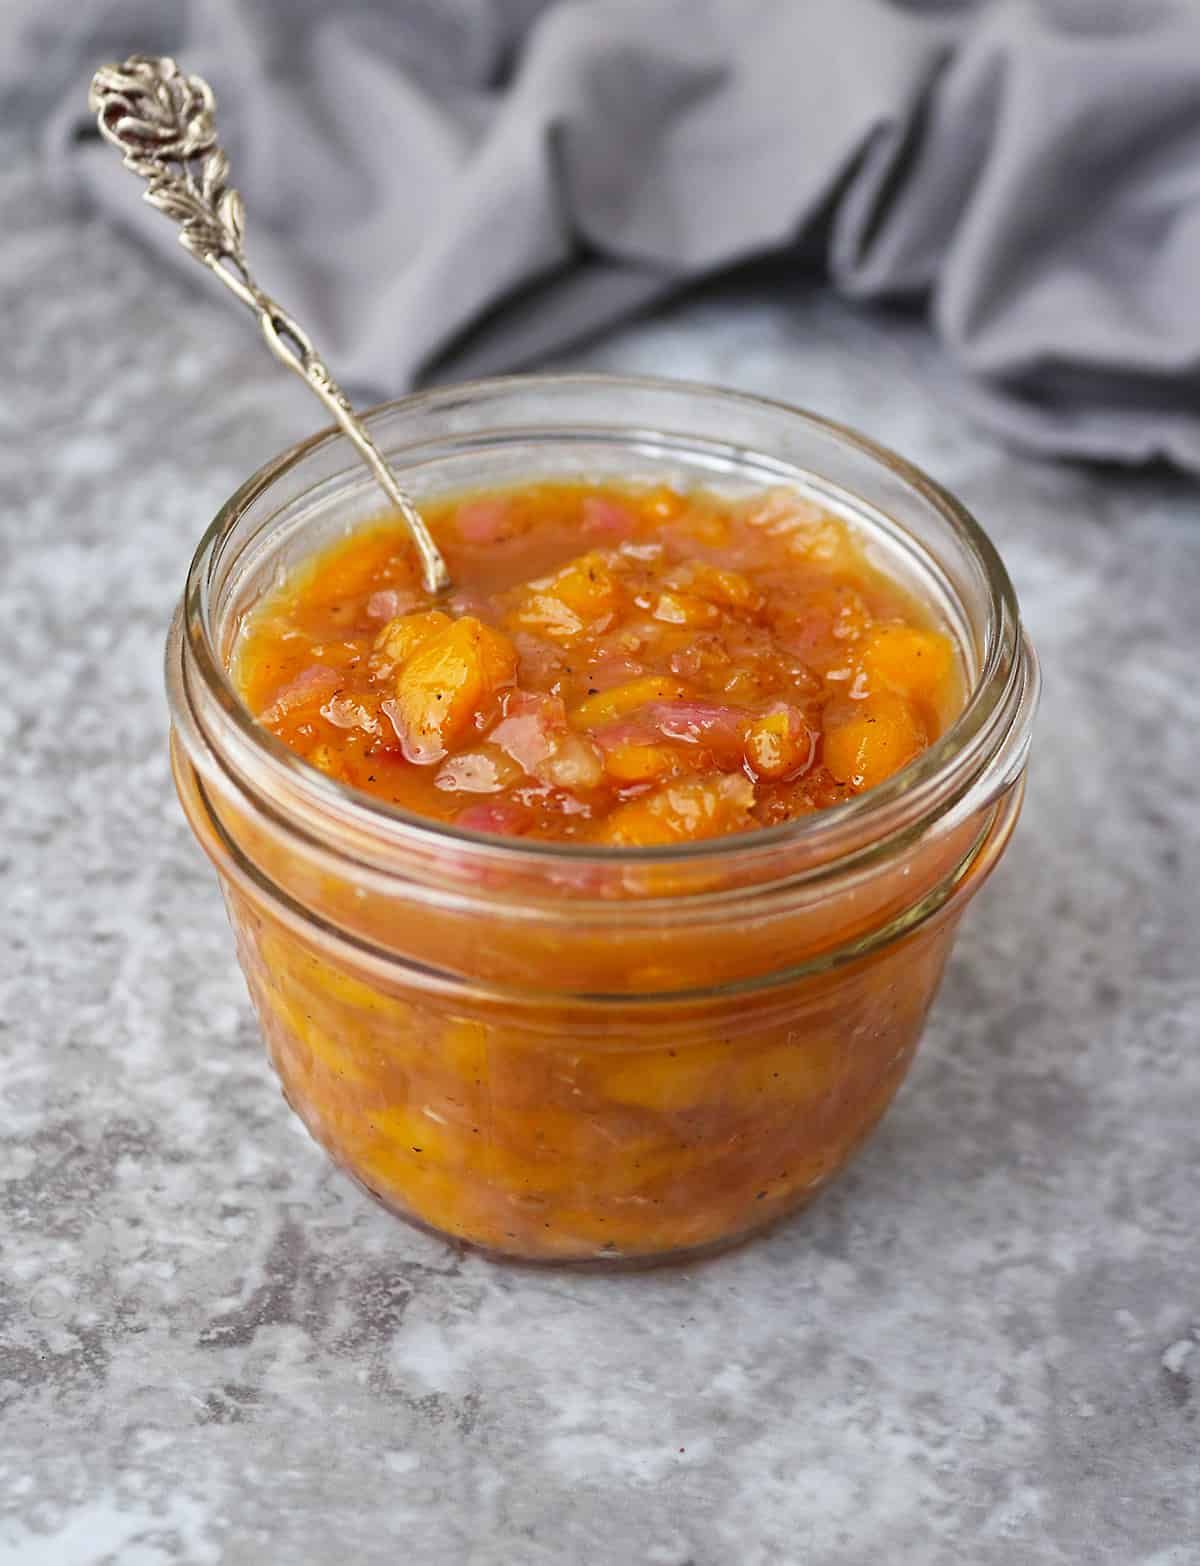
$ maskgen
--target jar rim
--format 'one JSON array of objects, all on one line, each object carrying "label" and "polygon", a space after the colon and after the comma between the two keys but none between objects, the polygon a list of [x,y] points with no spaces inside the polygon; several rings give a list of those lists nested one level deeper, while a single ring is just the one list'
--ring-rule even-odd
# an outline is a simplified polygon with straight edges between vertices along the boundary
[{"label": "jar rim", "polygon": [[174,717],[194,729],[195,707],[189,696],[190,678],[197,677],[223,732],[203,737],[223,755],[236,752],[288,795],[391,848],[441,846],[497,866],[562,864],[645,867],[767,860],[781,848],[800,848],[820,863],[842,861],[865,841],[887,839],[957,803],[1020,728],[1014,764],[1003,769],[1010,781],[1025,758],[1028,724],[1038,693],[1037,659],[1021,627],[1016,595],[1007,571],[986,532],[962,502],[913,463],[847,425],[772,398],[678,378],[595,374],[538,374],[495,377],[428,389],[379,404],[362,415],[369,426],[406,413],[416,414],[520,391],[611,393],[616,407],[622,392],[700,397],[781,416],[852,448],[894,475],[943,518],[979,568],[989,596],[986,640],[979,669],[963,708],[942,736],[889,779],[853,799],[776,826],[689,843],[630,848],[500,836],[423,816],[345,785],[312,767],[257,721],[243,701],[219,650],[211,590],[223,547],[251,505],[310,457],[329,448],[350,445],[342,430],[332,426],[292,445],[259,468],[224,502],[198,544],[189,566],[181,608],[168,645],[168,684]]}]

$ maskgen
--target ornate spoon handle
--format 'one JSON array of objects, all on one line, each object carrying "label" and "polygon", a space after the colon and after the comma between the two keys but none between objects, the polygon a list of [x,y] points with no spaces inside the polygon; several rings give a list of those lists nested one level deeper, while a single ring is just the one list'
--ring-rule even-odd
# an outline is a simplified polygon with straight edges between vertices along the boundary
[{"label": "ornate spoon handle", "polygon": [[180,225],[179,242],[256,315],[270,351],[315,392],[359,452],[408,527],[421,562],[424,585],[433,594],[451,586],[447,567],[424,521],[300,325],[252,279],[243,252],[244,208],[240,193],[227,185],[228,159],[216,142],[213,90],[200,77],[184,75],[172,58],[134,55],[120,65],[104,65],[94,74],[88,100],[103,136],[122,152],[124,165],[147,181],[143,199]]}]

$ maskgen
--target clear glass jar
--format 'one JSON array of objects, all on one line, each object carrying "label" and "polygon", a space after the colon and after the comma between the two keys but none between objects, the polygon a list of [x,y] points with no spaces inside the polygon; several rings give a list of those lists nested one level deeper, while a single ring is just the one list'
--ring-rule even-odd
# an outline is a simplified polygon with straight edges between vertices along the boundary
[{"label": "clear glass jar", "polygon": [[685,383],[600,377],[517,377],[434,391],[378,408],[368,422],[417,500],[448,491],[547,476],[662,482],[740,492],[785,484],[853,522],[877,559],[933,603],[958,641],[972,687],[964,713],[936,744],[888,782],[849,803],[773,830],[671,848],[624,850],[491,838],[413,816],[346,788],[306,764],[253,721],[226,672],[242,620],[288,566],[379,510],[372,481],[340,435],[328,432],[293,449],[259,472],[224,506],[197,549],[167,651],[174,773],[186,814],[219,873],[247,980],[285,1095],[322,1147],[383,1203],[409,1219],[497,1254],[542,1261],[643,1262],[723,1246],[799,1207],[841,1167],[883,1114],[907,1070],[963,909],[1002,853],[1018,814],[1039,677],[1008,577],[990,542],[959,503],[903,460],[845,429],[779,404]]}]

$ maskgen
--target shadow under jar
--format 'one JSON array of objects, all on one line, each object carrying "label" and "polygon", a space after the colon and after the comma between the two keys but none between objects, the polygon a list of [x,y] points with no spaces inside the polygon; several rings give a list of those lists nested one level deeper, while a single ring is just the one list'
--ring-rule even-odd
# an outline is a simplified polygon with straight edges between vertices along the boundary
[{"label": "shadow under jar", "polygon": [[418,817],[344,787],[298,758],[251,718],[227,672],[246,616],[293,566],[378,512],[372,483],[340,434],[327,433],[292,449],[251,479],[224,507],[197,549],[166,655],[175,779],[190,824],[218,871],[252,997],[287,1099],[328,1153],[389,1208],[436,1231],[502,1256],[538,1261],[642,1263],[721,1247],[801,1206],[841,1168],[886,1110],[910,1063],[963,909],[1003,852],[1019,811],[1039,674],[1006,572],[987,538],[958,502],[901,459],[845,429],[782,405],[686,383],[600,377],[520,377],[434,391],[376,409],[368,423],[418,503],[452,492],[547,478],[660,483],[741,495],[782,484],[849,522],[874,561],[926,602],[959,646],[968,692],[963,712],[939,740],[895,776],[847,803],[768,830],[666,848],[616,849],[484,836]]}]

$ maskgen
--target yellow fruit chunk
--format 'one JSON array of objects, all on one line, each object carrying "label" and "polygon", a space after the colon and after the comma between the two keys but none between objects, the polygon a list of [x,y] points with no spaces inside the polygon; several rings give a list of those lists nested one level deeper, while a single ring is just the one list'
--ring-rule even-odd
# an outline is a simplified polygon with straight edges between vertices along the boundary
[{"label": "yellow fruit chunk", "polygon": [[652,702],[677,699],[685,694],[685,688],[681,682],[669,677],[652,675],[640,677],[585,698],[569,714],[570,720],[576,727],[593,728],[626,715]]},{"label": "yellow fruit chunk", "polygon": [[747,732],[745,751],[748,762],[759,777],[777,779],[797,776],[808,768],[813,758],[814,744],[812,735],[798,715],[785,709],[763,715],[752,722]]},{"label": "yellow fruit chunk", "polygon": [[665,1113],[677,1112],[712,1103],[750,1110],[762,1104],[811,1100],[828,1091],[836,1078],[836,1051],[825,1037],[773,1043],[755,1049],[753,1040],[734,1037],[623,1053],[600,1059],[597,1064],[597,1090],[604,1096],[620,1103]]},{"label": "yellow fruit chunk", "polygon": [[924,749],[927,743],[926,731],[910,704],[893,692],[883,691],[857,702],[847,703],[833,714],[827,710],[823,747],[824,764],[835,779],[860,790],[871,788],[896,772]]},{"label": "yellow fruit chunk", "polygon": [[628,742],[610,747],[604,755],[604,767],[609,776],[622,784],[649,781],[672,769],[677,759],[676,752],[669,746]]},{"label": "yellow fruit chunk", "polygon": [[469,1125],[455,1123],[426,1114],[419,1105],[401,1104],[368,1111],[364,1117],[377,1154],[394,1161],[396,1167],[417,1162],[436,1167],[464,1167],[482,1170],[486,1155],[481,1136],[476,1136]]},{"label": "yellow fruit chunk", "polygon": [[514,614],[513,618],[519,627],[559,641],[570,641],[584,631],[584,621],[558,597],[548,592],[535,591],[529,593]]},{"label": "yellow fruit chunk", "polygon": [[767,1104],[795,1103],[816,1100],[836,1087],[842,1073],[841,1059],[845,1046],[834,1031],[810,1034],[785,1042],[773,1042],[754,1049],[748,1039],[736,1052],[722,1086],[725,1101],[752,1110]]},{"label": "yellow fruit chunk", "polygon": [[397,617],[388,621],[377,635],[374,646],[376,653],[384,660],[395,665],[401,664],[452,624],[450,617],[439,610],[429,610]]},{"label": "yellow fruit chunk", "polygon": [[607,844],[626,847],[659,846],[708,838],[743,829],[751,824],[749,812],[754,802],[754,787],[746,777],[731,773],[667,782],[653,792],[619,806],[602,824],[597,840]]},{"label": "yellow fruit chunk", "polygon": [[680,1148],[661,1136],[647,1135],[608,1124],[603,1114],[591,1117],[568,1111],[542,1109],[531,1114],[514,1114],[506,1119],[506,1138],[490,1148],[489,1173],[495,1186],[521,1198],[555,1197],[592,1202],[633,1197],[650,1184],[675,1174],[682,1176],[699,1157]]},{"label": "yellow fruit chunk", "polygon": [[731,702],[743,705],[750,706],[762,701],[764,694],[763,689],[753,676],[744,669],[737,670],[726,679],[721,687],[723,696],[728,698]]},{"label": "yellow fruit chunk", "polygon": [[590,622],[613,612],[620,603],[620,583],[603,555],[598,552],[591,552],[570,563],[542,586],[542,591],[558,600],[583,622]]},{"label": "yellow fruit chunk", "polygon": [[386,1202],[395,1204],[434,1228],[478,1244],[495,1244],[502,1237],[491,1215],[493,1203],[486,1185],[467,1178],[461,1170],[424,1165],[415,1155],[392,1154],[382,1145],[364,1155],[354,1151],[347,1160],[358,1176]]},{"label": "yellow fruit chunk", "polygon": [[645,517],[659,521],[668,520],[677,516],[686,504],[684,497],[668,487],[660,486],[650,491],[641,498],[641,509]]},{"label": "yellow fruit chunk", "polygon": [[599,1060],[596,1085],[604,1096],[616,1102],[662,1113],[681,1111],[721,1097],[721,1080],[727,1073],[735,1053],[725,1043],[715,1041],[700,1043],[683,1043],[675,1047],[631,1051]]},{"label": "yellow fruit chunk", "polygon": [[406,1002],[319,958],[281,930],[264,929],[259,939],[263,966],[272,978],[291,987],[303,998],[325,998],[352,1013],[365,1013],[393,1019],[400,1025],[409,1025],[412,1013]]},{"label": "yellow fruit chunk", "polygon": [[690,627],[703,627],[715,624],[720,618],[719,608],[694,594],[680,591],[664,591],[658,595],[651,610],[653,618],[661,622]]},{"label": "yellow fruit chunk", "polygon": [[367,1087],[375,1085],[368,1063],[364,1060],[365,1050],[346,1046],[344,1036],[321,1027],[299,999],[284,988],[262,987],[263,1004],[270,1008],[280,1025],[288,1030],[289,1038],[289,1053],[294,1053],[296,1045],[302,1046],[310,1054],[309,1069],[314,1066],[325,1077],[331,1076],[344,1083]]},{"label": "yellow fruit chunk", "polygon": [[938,632],[900,624],[875,626],[863,639],[858,659],[868,692],[890,690],[914,702],[924,703],[939,718],[953,690],[955,652],[950,638]]},{"label": "yellow fruit chunk", "polygon": [[738,571],[706,565],[694,567],[686,584],[691,592],[712,604],[743,609],[757,607],[763,600],[747,577]]},{"label": "yellow fruit chunk", "polygon": [[478,1085],[486,1079],[488,1060],[488,1030],[483,1023],[464,1019],[447,1024],[434,1047],[434,1058],[453,1078],[457,1078],[470,1085]]},{"label": "yellow fruit chunk", "polygon": [[470,615],[456,621],[426,643],[405,662],[396,679],[395,698],[382,705],[396,729],[408,761],[428,764],[442,759],[450,747],[468,731],[478,706],[489,696],[516,679],[517,653],[507,637]]},{"label": "yellow fruit chunk", "polygon": [[598,747],[589,740],[569,733],[563,733],[554,738],[551,754],[537,766],[537,775],[553,786],[571,792],[596,788],[603,782],[604,774]]}]

